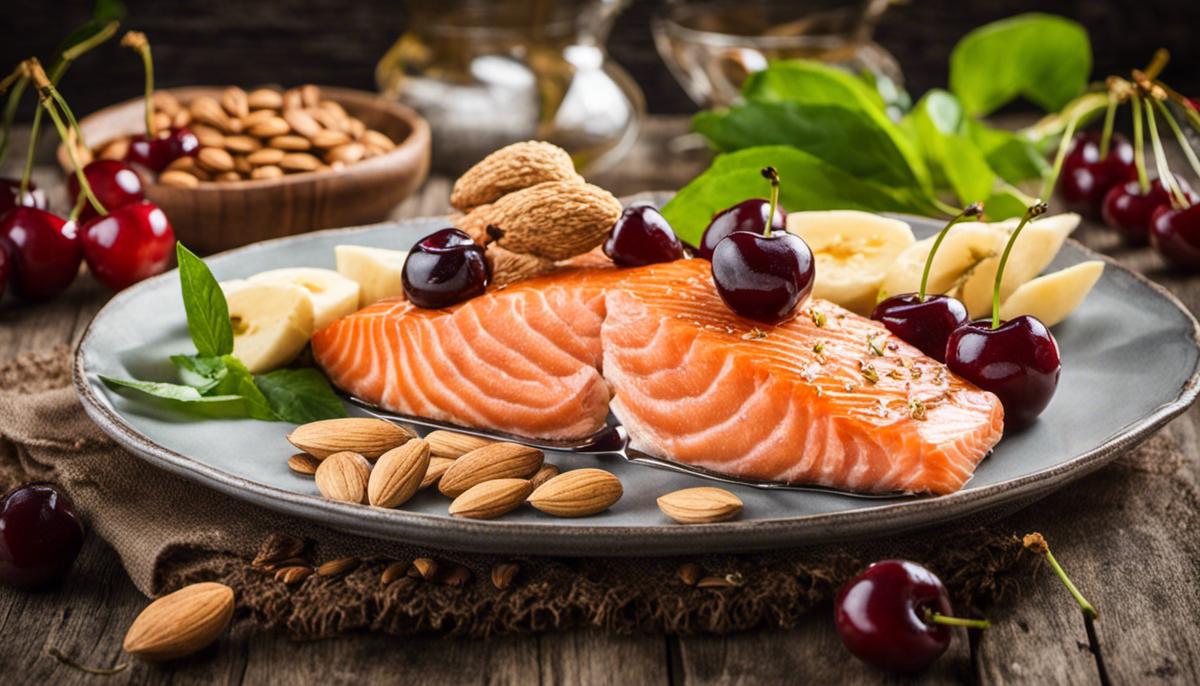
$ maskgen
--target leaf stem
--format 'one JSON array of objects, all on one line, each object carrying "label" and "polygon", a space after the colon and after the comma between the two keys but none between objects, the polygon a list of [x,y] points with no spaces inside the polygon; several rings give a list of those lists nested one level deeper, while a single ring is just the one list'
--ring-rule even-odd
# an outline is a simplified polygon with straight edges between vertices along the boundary
[{"label": "leaf stem", "polygon": [[1035,532],[1024,537],[1023,542],[1024,547],[1037,554],[1043,555],[1053,570],[1073,597],[1085,615],[1092,619],[1096,619],[1100,616],[1094,606],[1087,600],[1073,583],[1051,552],[1048,544],[1042,534]]},{"label": "leaf stem", "polygon": [[1002,254],[997,270],[994,285],[992,315],[992,330],[1000,327],[1000,292],[1004,272],[1012,247],[1025,226],[1035,218],[1045,213],[1048,209],[1048,205],[1039,199],[1027,209],[1020,222],[1010,237]]},{"label": "leaf stem", "polygon": [[770,237],[774,217],[778,203],[778,199],[780,188],[780,179],[777,170],[773,167],[768,166],[761,170],[762,176],[770,181],[771,187],[769,210],[765,222],[763,236]]},{"label": "leaf stem", "polygon": [[140,54],[144,66],[145,82],[145,120],[147,137],[152,140],[158,137],[154,122],[153,96],[154,90],[154,76],[152,55],[150,45],[144,33],[137,31],[129,31],[122,38],[121,45],[135,50]]},{"label": "leaf stem", "polygon": [[970,628],[977,629],[987,629],[991,627],[990,621],[983,619],[977,619],[965,618],[943,615],[934,611],[930,608],[926,607],[924,613],[924,619],[927,623]]},{"label": "leaf stem", "polygon": [[1154,109],[1147,98],[1145,106],[1149,131],[1155,155],[1155,160],[1160,182],[1167,190],[1172,199],[1172,203],[1178,208],[1186,208],[1191,205],[1179,185],[1174,175],[1170,170],[1165,157],[1165,151],[1158,133]]},{"label": "leaf stem", "polygon": [[977,217],[982,214],[984,207],[983,202],[976,202],[963,209],[950,220],[938,234],[926,259],[918,293],[918,302],[925,302],[928,282],[934,257],[938,249],[951,228],[957,223],[969,217]]}]

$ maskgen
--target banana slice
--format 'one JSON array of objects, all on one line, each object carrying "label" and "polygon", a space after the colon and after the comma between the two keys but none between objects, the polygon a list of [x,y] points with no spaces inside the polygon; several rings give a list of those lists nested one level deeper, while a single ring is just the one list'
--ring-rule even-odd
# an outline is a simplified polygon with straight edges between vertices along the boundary
[{"label": "banana slice", "polygon": [[[956,224],[950,229],[933,259],[927,288],[929,293],[942,294],[950,292],[977,267],[996,252],[998,245],[1002,246],[1000,233],[981,223]],[[893,296],[918,291],[926,260],[936,238],[932,236],[916,242],[895,258],[878,290],[877,301]]]},{"label": "banana slice", "polygon": [[337,271],[360,285],[359,307],[364,307],[387,297],[404,297],[402,281],[403,266],[408,254],[404,251],[353,245],[340,245],[335,248]]},{"label": "banana slice", "polygon": [[804,239],[812,250],[816,261],[816,279],[812,296],[828,300],[859,314],[869,314],[875,303],[875,295],[893,260],[916,241],[910,227],[906,222],[860,211],[837,210],[825,211],[794,212],[788,215],[788,230]]},{"label": "banana slice", "polygon": [[[1046,268],[1057,254],[1065,240],[1080,223],[1081,217],[1077,214],[1069,213],[1042,218],[1027,224],[1014,244],[1006,265],[1000,293],[1002,303],[1019,287],[1034,278]],[[996,273],[999,263],[999,255],[1018,224],[1018,220],[1011,219],[1004,222],[986,225],[997,233],[999,240],[997,255],[980,263],[963,285],[958,295],[966,306],[972,318],[990,314]]]},{"label": "banana slice", "polygon": [[245,279],[234,279],[227,281],[223,281],[218,284],[227,298],[233,293],[249,284],[249,281]]},{"label": "banana slice", "polygon": [[251,283],[289,283],[306,289],[312,297],[315,330],[319,330],[327,326],[340,317],[351,314],[357,310],[360,297],[360,286],[354,281],[332,270],[326,269],[301,267],[277,269],[259,273],[247,279]]},{"label": "banana slice", "polygon": [[306,289],[291,283],[248,283],[226,296],[234,332],[234,355],[240,359],[252,373],[264,373],[291,363],[307,344],[314,331],[313,299]]},{"label": "banana slice", "polygon": [[1003,320],[1026,314],[1035,316],[1048,326],[1052,326],[1060,322],[1079,306],[1101,276],[1104,266],[1103,261],[1088,261],[1031,280],[1019,286],[1001,306],[1000,315]]}]

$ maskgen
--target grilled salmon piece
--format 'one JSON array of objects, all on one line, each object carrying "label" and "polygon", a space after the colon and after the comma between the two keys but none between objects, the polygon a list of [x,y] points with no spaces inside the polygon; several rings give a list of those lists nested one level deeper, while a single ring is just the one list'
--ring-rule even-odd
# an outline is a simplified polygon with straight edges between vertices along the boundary
[{"label": "grilled salmon piece", "polygon": [[998,398],[957,377],[877,324],[824,301],[812,300],[796,318],[777,326],[763,326],[734,315],[715,292],[707,263],[697,260],[645,267],[608,291],[601,339],[604,374],[616,393],[610,407],[631,435],[633,447],[653,455],[726,474],[761,480],[820,485],[861,492],[912,492],[947,493],[959,490],[1003,433],[1003,410]]},{"label": "grilled salmon piece", "polygon": [[383,301],[334,323],[313,337],[314,356],[336,387],[392,411],[532,437],[560,439],[585,437],[603,428],[609,406],[627,428],[635,448],[657,456],[735,476],[820,485],[865,492],[952,492],[963,485],[1000,436],[1004,417],[998,399],[949,373],[943,366],[888,333],[882,326],[823,301],[812,301],[798,318],[777,326],[759,325],[734,315],[716,295],[706,260],[685,260],[629,270],[577,268],[508,286],[445,310],[423,310],[403,301]]}]

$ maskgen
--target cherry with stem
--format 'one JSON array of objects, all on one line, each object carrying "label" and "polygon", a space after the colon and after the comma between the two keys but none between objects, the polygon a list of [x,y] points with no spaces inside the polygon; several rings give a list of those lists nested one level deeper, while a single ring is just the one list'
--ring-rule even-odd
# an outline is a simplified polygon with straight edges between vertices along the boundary
[{"label": "cherry with stem", "polygon": [[154,85],[153,61],[150,44],[144,33],[136,31],[129,31],[122,37],[121,45],[135,50],[143,61],[145,80],[145,133],[131,138],[127,160],[144,166],[155,172],[160,172],[176,159],[186,155],[194,154],[199,147],[199,142],[195,135],[187,128],[174,128],[164,132],[159,132],[155,124],[153,103]]},{"label": "cherry with stem", "polygon": [[881,322],[890,331],[932,358],[941,362],[945,360],[946,344],[952,332],[968,321],[968,313],[964,304],[956,298],[942,294],[930,295],[926,292],[933,262],[939,248],[952,227],[961,221],[981,216],[984,208],[982,202],[977,202],[965,208],[952,218],[937,235],[926,259],[918,292],[893,296],[880,302],[872,313],[871,318]]},{"label": "cherry with stem", "polygon": [[1084,614],[1094,620],[1099,618],[1099,613],[1091,603],[1084,597],[1066,573],[1051,551],[1049,546],[1042,534],[1036,532],[1023,537],[1023,547],[1036,554],[1043,556],[1052,569],[1075,600]]}]

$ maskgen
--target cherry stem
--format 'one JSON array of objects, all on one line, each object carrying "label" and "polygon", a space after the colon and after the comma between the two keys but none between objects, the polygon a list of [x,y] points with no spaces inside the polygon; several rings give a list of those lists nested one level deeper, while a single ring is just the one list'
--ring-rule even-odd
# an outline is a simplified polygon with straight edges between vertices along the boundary
[{"label": "cherry stem", "polygon": [[780,179],[777,170],[773,167],[768,166],[762,169],[761,173],[764,178],[768,179],[771,185],[771,191],[769,207],[769,211],[765,223],[763,235],[766,237],[770,237],[775,212],[778,204],[778,200],[780,189]]},{"label": "cherry stem", "polygon": [[124,661],[113,667],[109,668],[94,667],[81,664],[68,656],[55,647],[50,647],[46,652],[61,663],[69,667],[91,675],[104,676],[111,676],[119,673],[127,669],[130,663]]},{"label": "cherry stem", "polygon": [[1062,169],[1066,154],[1074,135],[1075,130],[1083,114],[1077,114],[1068,121],[1060,139],[1051,173],[1044,184],[1042,190],[1042,197],[1049,197],[1052,193]]},{"label": "cherry stem", "polygon": [[1041,534],[1036,532],[1025,536],[1023,541],[1024,547],[1037,554],[1044,555],[1048,563],[1078,604],[1085,615],[1093,619],[1098,619],[1099,613],[1091,603],[1087,600],[1073,583],[1052,553],[1047,542]]},{"label": "cherry stem", "polygon": [[1170,169],[1166,160],[1164,148],[1158,133],[1154,109],[1149,98],[1145,105],[1147,119],[1151,140],[1155,155],[1155,161],[1160,181],[1170,194],[1173,203],[1176,207],[1185,208],[1191,206]]},{"label": "cherry stem", "polygon": [[143,61],[145,78],[145,103],[146,135],[152,140],[158,137],[154,122],[153,96],[154,90],[154,80],[153,63],[150,45],[144,33],[137,31],[129,31],[122,38],[121,45],[136,50],[140,55]]},{"label": "cherry stem", "polygon": [[1153,80],[1165,69],[1170,58],[1170,54],[1168,50],[1164,48],[1158,48],[1152,57],[1151,61],[1146,67],[1143,72],[1148,79]]},{"label": "cherry stem", "polygon": [[1140,189],[1143,195],[1150,192],[1150,183],[1145,163],[1144,125],[1140,98],[1135,96],[1131,98],[1134,133],[1134,161]]},{"label": "cherry stem", "polygon": [[41,106],[47,112],[60,136],[79,182],[81,189],[97,212],[102,215],[109,214],[94,194],[86,178],[83,167],[80,163],[74,143],[71,139],[68,129],[55,109],[61,98],[54,98],[55,89],[35,57],[24,62],[30,77],[38,91]]},{"label": "cherry stem", "polygon": [[71,222],[76,222],[84,206],[89,201],[86,195],[81,193],[77,198],[71,212],[68,217]]},{"label": "cherry stem", "polygon": [[1163,101],[1155,99],[1153,102],[1168,124],[1176,138],[1179,145],[1196,175],[1200,177],[1200,161],[1182,129],[1168,107]]},{"label": "cherry stem", "polygon": [[925,302],[928,282],[934,257],[939,247],[951,228],[959,222],[969,217],[977,217],[982,214],[984,206],[982,202],[977,202],[966,207],[950,220],[938,234],[926,259],[918,293],[919,302]]},{"label": "cherry stem", "polygon": [[1108,103],[1101,137],[1099,154],[1101,160],[1105,160],[1109,152],[1117,105],[1117,99],[1116,94],[1110,91],[1108,97]]},{"label": "cherry stem", "polygon": [[995,279],[993,294],[992,321],[992,330],[1000,327],[1000,291],[1006,264],[1012,248],[1023,229],[1028,223],[1048,210],[1048,205],[1039,199],[1027,209],[1019,224],[1014,230],[1006,245],[999,262]]},{"label": "cherry stem", "polygon": [[964,618],[945,615],[936,612],[926,606],[924,613],[924,621],[927,623],[970,628],[977,629],[987,629],[991,627],[989,620]]}]

